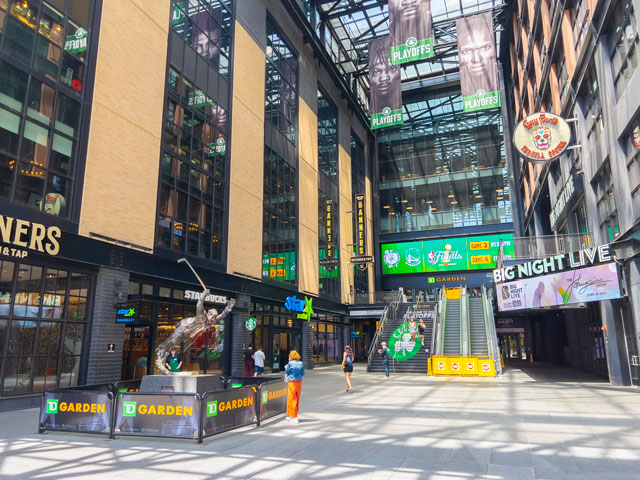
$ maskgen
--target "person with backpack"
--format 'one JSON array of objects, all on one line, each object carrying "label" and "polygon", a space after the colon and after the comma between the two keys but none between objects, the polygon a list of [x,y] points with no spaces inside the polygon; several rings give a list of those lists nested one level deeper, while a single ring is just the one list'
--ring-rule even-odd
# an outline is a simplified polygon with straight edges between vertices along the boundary
[{"label": "person with backpack", "polygon": [[354,357],[352,348],[348,344],[344,349],[342,364],[342,368],[345,374],[345,378],[347,386],[346,393],[352,393],[351,375],[353,371],[353,361]]},{"label": "person with backpack", "polygon": [[380,355],[381,355],[384,368],[385,368],[385,378],[389,379],[389,359],[388,350],[386,342],[381,342],[381,346],[377,350]]}]

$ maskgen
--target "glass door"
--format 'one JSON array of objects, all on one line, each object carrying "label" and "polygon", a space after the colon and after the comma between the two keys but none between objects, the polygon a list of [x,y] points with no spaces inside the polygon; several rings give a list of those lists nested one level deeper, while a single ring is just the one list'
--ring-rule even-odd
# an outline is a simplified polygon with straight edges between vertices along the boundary
[{"label": "glass door", "polygon": [[147,366],[149,362],[149,349],[150,327],[140,327],[126,326],[125,330],[123,350],[122,375],[122,380],[140,379],[147,374]]},{"label": "glass door", "polygon": [[297,349],[297,342],[298,336],[292,332],[288,331],[275,330],[273,334],[271,355],[272,371],[277,372],[284,371],[284,367],[288,362],[288,355],[291,350]]}]

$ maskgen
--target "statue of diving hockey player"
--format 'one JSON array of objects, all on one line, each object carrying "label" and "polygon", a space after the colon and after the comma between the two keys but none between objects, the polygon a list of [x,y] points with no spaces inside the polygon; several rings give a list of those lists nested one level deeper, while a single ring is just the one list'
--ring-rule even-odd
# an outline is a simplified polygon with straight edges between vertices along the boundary
[{"label": "statue of diving hockey player", "polygon": [[219,315],[216,309],[204,310],[204,300],[210,293],[208,289],[205,289],[197,304],[195,317],[186,318],[180,321],[172,335],[158,346],[156,350],[156,365],[161,372],[165,374],[169,374],[169,370],[165,366],[166,357],[171,348],[183,342],[183,353],[192,345],[198,334],[217,324],[215,335],[216,340],[220,338],[220,334],[224,329],[224,319],[232,309],[235,304],[235,299],[229,299],[224,310]]}]

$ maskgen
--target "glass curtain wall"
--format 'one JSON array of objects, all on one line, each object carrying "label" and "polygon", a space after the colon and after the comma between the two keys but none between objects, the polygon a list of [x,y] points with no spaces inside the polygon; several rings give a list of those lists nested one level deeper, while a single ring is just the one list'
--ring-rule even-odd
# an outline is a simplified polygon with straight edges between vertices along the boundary
[{"label": "glass curtain wall", "polygon": [[312,350],[314,363],[336,363],[342,360],[342,353],[344,346],[344,332],[345,326],[339,323],[340,317],[319,314],[312,317],[311,327],[312,331]]},{"label": "glass curtain wall", "polygon": [[0,0],[0,199],[62,217],[69,217],[72,210],[72,198],[77,166],[77,159],[86,68],[91,37],[90,22],[93,2],[73,2],[65,9],[65,1],[35,2]]},{"label": "glass curtain wall", "polygon": [[505,223],[512,222],[502,121],[500,110],[464,113],[460,93],[455,91],[436,91],[416,100],[404,99],[405,124],[378,136],[381,233],[404,232]]},{"label": "glass curtain wall", "polygon": [[48,389],[75,386],[79,383],[80,366],[83,360],[83,347],[88,316],[87,300],[90,290],[91,276],[83,273],[10,261],[0,261],[0,396],[12,396],[43,392]]},{"label": "glass curtain wall", "polygon": [[[339,252],[339,228],[338,175],[338,109],[323,89],[319,87],[317,94],[318,108],[318,160],[319,164],[318,181],[319,194],[318,199],[319,261],[319,290],[321,294],[336,298],[340,298],[340,271],[338,262]],[[337,262],[333,265],[325,265],[321,263],[331,259]]]},{"label": "glass curtain wall", "polygon": [[[366,166],[364,145],[353,131],[351,131],[351,155],[352,177],[352,195],[361,193],[366,195]],[[362,271],[354,264],[354,284],[356,303],[363,302],[368,303],[368,274],[367,270]],[[353,243],[357,244],[357,239],[354,234],[357,230],[357,213],[355,205],[355,196],[353,199],[353,228],[354,236]],[[365,221],[365,229],[366,227],[366,219]]]}]

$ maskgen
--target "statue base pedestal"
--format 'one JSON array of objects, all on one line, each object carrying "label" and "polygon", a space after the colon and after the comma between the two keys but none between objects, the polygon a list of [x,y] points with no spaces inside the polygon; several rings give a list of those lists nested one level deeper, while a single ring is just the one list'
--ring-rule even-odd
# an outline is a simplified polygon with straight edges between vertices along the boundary
[{"label": "statue base pedestal", "polygon": [[223,389],[224,387],[220,375],[216,374],[207,375],[199,374],[187,374],[183,373],[164,375],[147,375],[142,378],[140,388],[140,392],[147,393],[197,393],[202,395],[206,392]]}]

